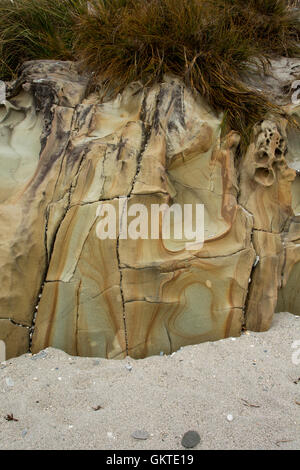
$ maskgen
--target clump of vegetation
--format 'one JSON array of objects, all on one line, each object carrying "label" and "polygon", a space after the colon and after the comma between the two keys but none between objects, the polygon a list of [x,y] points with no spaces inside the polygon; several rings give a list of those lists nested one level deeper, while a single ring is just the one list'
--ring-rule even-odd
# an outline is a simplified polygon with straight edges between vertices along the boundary
[{"label": "clump of vegetation", "polygon": [[247,7],[243,0],[229,0],[225,3],[229,3],[233,6],[231,15],[234,17],[234,22],[242,27],[248,26],[243,30],[249,40],[256,45],[257,50],[264,54],[274,54],[286,56],[295,56],[299,55],[299,34],[300,30],[299,13],[292,11],[290,7],[295,5],[295,1],[291,2],[284,0],[248,0]]},{"label": "clump of vegetation", "polygon": [[285,1],[279,0],[232,0],[90,0],[90,11],[80,15],[77,19],[78,35],[76,41],[76,47],[84,68],[94,72],[95,84],[99,78],[110,89],[121,90],[133,80],[139,80],[146,85],[162,80],[164,73],[176,74],[181,77],[187,85],[201,93],[215,109],[225,109],[228,126],[238,131],[245,137],[249,135],[249,129],[269,111],[278,112],[275,106],[268,102],[263,96],[248,89],[240,80],[240,75],[253,63],[266,65],[271,54],[299,55],[299,47],[297,43],[300,31],[299,21],[288,9]]},{"label": "clump of vegetation", "polygon": [[22,61],[26,59],[68,59],[79,60],[83,69],[93,72],[92,87],[100,86],[116,93],[122,90],[132,81],[141,81],[146,87],[162,80],[165,73],[178,75],[190,87],[203,95],[214,108],[225,110],[228,127],[238,131],[246,138],[253,125],[264,117],[268,111],[279,112],[278,108],[258,93],[250,90],[241,82],[240,75],[251,65],[266,67],[271,55],[299,56],[300,23],[298,17],[285,0],[195,0],[13,0],[0,0],[0,46],[2,66],[0,74],[6,78],[13,75]]},{"label": "clump of vegetation", "polygon": [[5,80],[9,80],[15,77],[19,67],[25,60],[40,59],[72,60],[74,57],[73,51],[74,37],[74,14],[84,10],[85,3],[77,0],[0,0],[0,79]]}]

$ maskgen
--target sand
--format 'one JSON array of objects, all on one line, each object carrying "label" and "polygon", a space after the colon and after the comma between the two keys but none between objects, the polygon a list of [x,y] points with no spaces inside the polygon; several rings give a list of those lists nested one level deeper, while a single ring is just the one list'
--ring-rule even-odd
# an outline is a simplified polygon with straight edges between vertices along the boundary
[{"label": "sand", "polygon": [[[196,449],[300,449],[300,399],[300,352],[292,348],[293,343],[300,340],[300,317],[288,314],[277,314],[271,330],[265,333],[248,332],[237,339],[229,339],[185,348],[171,356],[153,357],[142,360],[107,361],[103,359],[71,357],[61,351],[49,348],[36,356],[26,355],[0,364],[0,449],[94,449],[117,450],[125,449],[182,450],[181,439],[185,431],[194,430],[200,434],[202,440]],[[149,432],[149,439],[142,441],[135,440],[130,434],[140,429]],[[10,413],[19,421],[8,421],[4,418]],[[92,408],[102,407],[97,411]],[[227,420],[232,415],[232,421]]]}]

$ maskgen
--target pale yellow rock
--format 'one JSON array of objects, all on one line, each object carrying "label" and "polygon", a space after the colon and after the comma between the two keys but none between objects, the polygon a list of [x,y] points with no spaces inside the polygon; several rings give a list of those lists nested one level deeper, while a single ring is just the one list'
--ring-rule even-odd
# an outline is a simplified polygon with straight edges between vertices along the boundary
[{"label": "pale yellow rock", "polygon": [[35,171],[38,163],[41,146],[40,140],[43,127],[43,116],[36,112],[34,102],[32,95],[23,91],[14,99],[10,101],[5,101],[0,108],[0,160],[1,174],[0,197],[0,203],[6,201],[24,187],[29,182]]},{"label": "pale yellow rock", "polygon": [[285,310],[300,316],[300,281],[299,283],[300,276],[300,238],[294,243],[288,243],[286,247],[285,258],[285,263],[283,272],[282,287],[279,291],[278,296],[278,303],[276,309],[277,312]]},{"label": "pale yellow rock", "polygon": [[2,347],[1,353],[5,355],[5,359],[7,359],[24,354],[24,352],[29,352],[29,329],[22,326],[17,325],[13,324],[10,320],[0,319],[0,340],[4,342],[5,347]]},{"label": "pale yellow rock", "polygon": [[281,286],[282,275],[285,259],[285,250],[281,235],[293,215],[292,204],[292,184],[296,175],[295,170],[289,168],[285,157],[287,153],[287,143],[284,132],[280,125],[266,120],[254,128],[251,142],[246,154],[240,165],[240,184],[241,190],[239,200],[240,204],[253,215],[254,225],[253,242],[257,257],[256,264],[251,275],[251,283],[246,308],[246,325],[250,330],[259,331],[264,331],[270,328],[277,303],[278,290]]},{"label": "pale yellow rock", "polygon": [[[33,342],[33,352],[50,345],[62,348],[72,354],[97,355],[116,358],[130,354],[135,357],[142,357],[163,351],[171,352],[183,345],[240,334],[243,322],[243,310],[248,288],[248,280],[255,256],[251,243],[252,218],[237,202],[237,177],[234,165],[234,158],[239,139],[235,133],[231,134],[220,144],[220,120],[176,80],[150,90],[142,97],[135,94],[135,104],[129,108],[127,95],[136,91],[129,88],[123,98],[102,107],[94,106],[93,118],[89,99],[85,111],[83,103],[78,113],[70,151],[84,156],[70,195],[70,206],[57,234],[36,321]],[[142,204],[150,209],[152,204],[205,204],[206,230],[204,247],[199,251],[188,251],[185,247],[186,240],[145,240],[119,239],[119,232],[116,240],[99,240],[96,236],[97,208],[108,201],[113,205],[118,213],[120,197],[128,196],[128,211],[135,204]],[[127,117],[130,121],[113,119],[111,133],[108,129],[107,113]],[[87,115],[86,133],[78,130],[82,115]],[[158,95],[160,102],[159,112],[153,112]],[[189,116],[181,110],[189,109]],[[140,106],[139,114],[135,106]]]},{"label": "pale yellow rock", "polygon": [[[10,103],[27,103],[24,113],[28,109],[33,117],[32,143],[26,141],[27,130],[23,144],[24,153],[20,152],[20,158],[25,159],[31,174],[24,173],[25,179],[16,184],[14,193],[10,195],[9,200],[0,204],[0,227],[1,231],[0,252],[0,318],[10,318],[17,323],[33,328],[35,311],[47,269],[47,259],[50,255],[46,246],[51,250],[55,237],[55,230],[48,230],[48,217],[49,209],[55,200],[59,202],[70,191],[73,181],[72,177],[56,188],[68,143],[74,110],[70,106],[76,98],[82,100],[85,86],[81,78],[77,87],[73,64],[57,64],[50,62],[29,63],[13,89]],[[21,109],[16,120],[9,123],[11,133],[18,136],[19,146],[21,146],[19,128],[21,123],[23,127],[28,118],[20,118]],[[16,341],[11,341],[9,348],[11,356],[28,352],[28,343],[22,342],[22,346]],[[9,156],[9,149],[0,160],[1,175],[5,175],[6,161],[5,156]],[[7,114],[1,124],[5,127],[12,114]],[[6,187],[8,179],[4,177],[3,184],[0,176],[0,187]],[[65,88],[70,90],[69,96],[65,97],[62,92]],[[38,129],[43,128],[41,135],[37,140]],[[29,153],[30,144],[36,150]],[[36,108],[32,110],[33,96]],[[62,219],[65,211],[56,217]],[[0,327],[0,340],[4,336]],[[63,84],[58,83],[63,76]],[[35,152],[41,148],[40,155]],[[74,87],[70,84],[74,81]],[[2,113],[4,108],[0,106]]]},{"label": "pale yellow rock", "polygon": [[[243,326],[260,331],[271,327],[274,311],[279,308],[299,313],[300,239],[297,211],[299,206],[299,179],[296,175],[298,137],[286,128],[286,122],[275,123],[271,116],[255,127],[249,148],[238,166],[237,154],[240,138],[235,131],[221,137],[222,116],[213,112],[201,97],[192,93],[177,79],[166,77],[164,82],[147,89],[135,82],[115,99],[104,103],[96,92],[86,97],[87,77],[80,77],[74,64],[67,62],[27,62],[2,110],[0,129],[16,134],[18,143],[30,122],[32,139],[19,155],[27,172],[10,173],[7,137],[0,139],[0,165],[12,178],[0,177],[0,325],[0,339],[9,343],[9,357],[53,346],[74,355],[120,358],[130,355],[139,358],[163,352],[170,353],[186,345],[240,335]],[[129,212],[135,204],[143,204],[149,211],[143,221],[150,235],[152,205],[203,204],[205,216],[204,245],[187,250],[187,238],[176,239],[172,230],[169,240],[163,239],[161,214],[156,239],[124,239],[117,223],[115,239],[99,240],[99,210],[109,203],[118,217],[121,209],[121,229],[128,228],[134,219],[123,210],[126,197]],[[291,156],[286,152],[291,140]],[[18,109],[9,108],[19,102]],[[14,188],[11,181],[18,180]]]},{"label": "pale yellow rock", "polygon": [[272,323],[274,313],[277,303],[277,298],[278,290],[281,285],[281,275],[284,263],[284,247],[281,240],[281,236],[277,234],[260,231],[254,231],[253,238],[253,242],[257,255],[257,264],[251,275],[251,284],[249,287],[249,296],[246,313],[246,324],[248,329],[256,331],[265,331],[269,329]]},{"label": "pale yellow rock", "polygon": [[[296,177],[292,185],[292,203],[293,215],[283,234],[283,242],[285,249],[285,254],[284,263],[282,271],[282,280],[281,287],[278,293],[278,303],[276,309],[277,312],[284,311],[288,311],[300,316],[300,130],[287,127],[287,137],[289,149],[287,160],[290,167],[296,170]],[[300,123],[300,107],[297,103],[288,107],[288,112]],[[299,90],[296,95],[299,96]]]},{"label": "pale yellow rock", "polygon": [[[126,349],[121,287],[116,247],[116,240],[111,240],[101,243],[96,234],[96,212],[99,204],[95,203],[79,206],[75,206],[70,209],[61,225],[56,241],[57,252],[54,248],[39,307],[33,341],[33,352],[42,349],[48,344],[64,350],[73,355],[109,357],[113,358],[125,355]],[[64,253],[60,251],[65,246]]]},{"label": "pale yellow rock", "polygon": [[[248,279],[243,280],[245,271],[250,271],[253,263],[253,250],[246,250],[239,254],[234,254],[228,261],[228,257],[193,261],[171,272],[165,272],[155,268],[139,271],[125,270],[123,276],[123,284],[125,293],[126,320],[129,354],[133,357],[138,358],[156,354],[162,351],[168,354],[185,345],[214,340],[226,337],[239,335],[243,321],[243,307],[246,296]],[[211,278],[207,286],[208,275]]]}]

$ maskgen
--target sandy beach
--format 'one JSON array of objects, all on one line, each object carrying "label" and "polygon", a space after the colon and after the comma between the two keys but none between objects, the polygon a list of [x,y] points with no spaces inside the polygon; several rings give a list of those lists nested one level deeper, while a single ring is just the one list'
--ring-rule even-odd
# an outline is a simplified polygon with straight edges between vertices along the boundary
[{"label": "sandy beach", "polygon": [[[283,313],[276,315],[272,329],[265,333],[247,332],[237,339],[233,338],[184,348],[170,356],[159,356],[137,361],[130,359],[119,361],[109,361],[104,359],[71,357],[63,352],[50,348],[34,356],[29,354],[0,364],[0,449],[98,449],[117,450],[121,449],[182,450],[181,440],[184,433],[193,429],[200,434],[201,442],[195,449],[300,449],[300,352],[291,346],[300,339],[300,317]],[[147,440],[136,440],[131,435],[138,430],[144,430],[150,435]]]}]

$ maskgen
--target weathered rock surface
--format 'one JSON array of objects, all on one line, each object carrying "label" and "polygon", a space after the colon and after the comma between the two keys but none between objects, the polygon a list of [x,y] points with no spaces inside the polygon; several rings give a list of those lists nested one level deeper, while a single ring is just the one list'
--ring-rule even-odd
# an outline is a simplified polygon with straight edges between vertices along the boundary
[{"label": "weathered rock surface", "polygon": [[[243,326],[260,331],[269,328],[276,308],[296,313],[300,311],[299,281],[300,277],[300,185],[295,166],[298,160],[300,136],[286,128],[286,122],[276,123],[269,117],[254,129],[251,144],[239,164],[236,157],[240,138],[234,131],[221,138],[222,115],[216,116],[199,96],[195,96],[176,79],[167,78],[163,84],[146,89],[135,83],[114,100],[102,104],[97,94],[86,96],[87,78],[79,75],[73,63],[43,61],[26,63],[19,80],[10,87],[6,103],[0,108],[0,338],[6,342],[9,357],[27,352],[29,348],[35,353],[49,346],[60,348],[73,355],[121,358],[127,354],[139,358],[163,352],[169,353],[185,345],[240,335]],[[150,209],[151,204],[205,204],[205,241],[202,249],[186,250],[185,240],[122,239],[118,231],[116,239],[99,240],[96,231],[99,207],[109,202],[117,209],[126,196],[129,206],[142,203]],[[299,108],[295,105],[288,110],[296,115]],[[286,153],[290,139],[292,154]]]}]

